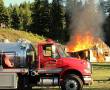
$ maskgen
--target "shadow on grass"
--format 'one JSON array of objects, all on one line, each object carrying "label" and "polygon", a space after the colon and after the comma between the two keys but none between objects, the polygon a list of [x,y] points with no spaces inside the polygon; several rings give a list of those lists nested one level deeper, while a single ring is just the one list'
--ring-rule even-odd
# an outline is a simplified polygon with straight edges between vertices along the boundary
[{"label": "shadow on grass", "polygon": [[[83,90],[110,90],[110,88],[83,88]],[[32,89],[35,90],[62,90],[58,88],[55,89],[51,88],[46,89],[48,88],[42,88],[38,89]]]},{"label": "shadow on grass", "polygon": [[[110,88],[85,88],[82,90],[110,90]],[[45,88],[41,88],[43,89],[31,89],[34,90],[60,90],[62,89],[57,89],[59,88],[55,89],[51,88],[47,89]],[[15,89],[7,89],[10,90],[17,90]],[[0,89],[1,90],[8,90],[6,89]]]},{"label": "shadow on grass", "polygon": [[109,67],[110,65],[110,63],[92,63],[92,66],[96,66],[103,67]]},{"label": "shadow on grass", "polygon": [[110,88],[85,88],[82,90],[110,90]]}]

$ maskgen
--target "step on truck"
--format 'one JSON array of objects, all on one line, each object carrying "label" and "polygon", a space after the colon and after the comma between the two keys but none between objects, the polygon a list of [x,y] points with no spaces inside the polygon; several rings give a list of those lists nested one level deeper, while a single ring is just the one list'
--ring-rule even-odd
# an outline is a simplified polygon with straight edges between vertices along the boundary
[{"label": "step on truck", "polygon": [[32,87],[35,86],[59,86],[61,90],[82,90],[83,86],[83,85],[90,84],[92,83],[91,70],[91,65],[88,61],[84,60],[78,60],[80,59],[70,57],[64,50],[64,49],[60,44],[55,42],[50,39],[40,43],[34,44],[22,40],[17,42],[7,42],[9,43],[0,42],[0,89],[8,89],[27,90],[32,90]]}]

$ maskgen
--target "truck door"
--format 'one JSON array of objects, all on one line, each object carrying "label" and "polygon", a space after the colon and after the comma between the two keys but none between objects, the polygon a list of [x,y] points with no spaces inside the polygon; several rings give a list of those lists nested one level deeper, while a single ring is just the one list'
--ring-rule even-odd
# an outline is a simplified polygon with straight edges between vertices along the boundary
[{"label": "truck door", "polygon": [[43,67],[41,68],[49,68],[47,69],[53,68],[57,68],[57,64],[56,66],[58,60],[59,54],[58,54],[56,49],[54,48],[56,47],[50,44],[46,44],[48,45],[44,45],[43,48],[43,56],[42,61],[45,61],[43,63]]}]

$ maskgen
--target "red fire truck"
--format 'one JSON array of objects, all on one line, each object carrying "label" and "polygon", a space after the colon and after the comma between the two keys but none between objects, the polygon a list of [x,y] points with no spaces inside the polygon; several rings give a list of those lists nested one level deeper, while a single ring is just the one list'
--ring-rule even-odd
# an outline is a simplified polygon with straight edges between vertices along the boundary
[{"label": "red fire truck", "polygon": [[91,73],[91,65],[88,61],[84,60],[80,60],[75,58],[70,57],[64,50],[61,45],[49,39],[44,42],[34,45],[28,42],[23,41],[13,42],[3,43],[2,41],[0,44],[0,88],[3,89],[7,89],[17,88],[17,90],[31,90],[33,86],[61,86],[61,89],[64,90],[82,90],[84,84],[89,84],[92,82]]}]

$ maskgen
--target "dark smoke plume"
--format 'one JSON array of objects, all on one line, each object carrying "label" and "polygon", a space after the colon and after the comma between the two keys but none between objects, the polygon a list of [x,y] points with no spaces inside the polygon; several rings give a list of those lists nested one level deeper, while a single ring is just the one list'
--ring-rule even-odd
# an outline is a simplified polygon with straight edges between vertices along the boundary
[{"label": "dark smoke plume", "polygon": [[74,5],[75,8],[71,10],[71,11],[73,10],[71,20],[70,28],[71,32],[71,36],[70,40],[68,44],[72,44],[70,43],[74,44],[75,42],[75,37],[78,33],[79,34],[83,36],[88,32],[92,34],[91,35],[95,38],[93,39],[98,38],[99,38],[99,37],[103,39],[103,36],[102,25],[104,21],[104,17],[100,7],[98,3],[94,2],[97,0],[86,0],[85,4],[81,7],[76,6],[76,8]]}]

